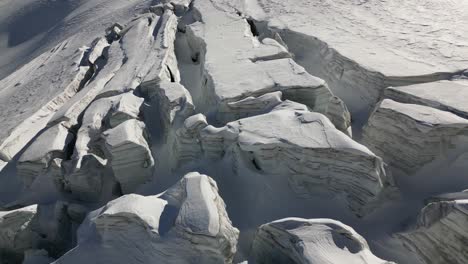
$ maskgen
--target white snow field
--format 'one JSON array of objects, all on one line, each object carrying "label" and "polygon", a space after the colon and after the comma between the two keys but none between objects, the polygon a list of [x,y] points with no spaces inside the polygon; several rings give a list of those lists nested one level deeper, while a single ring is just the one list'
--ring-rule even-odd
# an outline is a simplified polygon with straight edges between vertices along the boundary
[{"label": "white snow field", "polygon": [[404,264],[468,264],[468,2],[464,0],[348,0],[0,0],[0,264],[139,263],[191,263]]}]

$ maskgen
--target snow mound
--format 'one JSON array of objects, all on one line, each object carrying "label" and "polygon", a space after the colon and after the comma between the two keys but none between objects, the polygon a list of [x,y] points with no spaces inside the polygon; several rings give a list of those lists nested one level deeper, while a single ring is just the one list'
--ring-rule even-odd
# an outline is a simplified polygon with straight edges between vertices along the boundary
[{"label": "snow mound", "polygon": [[267,263],[321,263],[378,264],[389,264],[393,263],[381,259],[373,255],[368,246],[366,240],[350,227],[341,223],[341,222],[329,219],[318,219],[286,218],[268,223],[260,226],[257,232],[253,243],[252,252],[256,263],[260,264]]},{"label": "snow mound", "polygon": [[144,263],[231,263],[235,252],[239,231],[233,227],[226,213],[224,203],[218,192],[216,183],[208,176],[197,173],[189,173],[175,185],[157,196],[144,196],[133,194],[126,195],[110,202],[105,206],[89,214],[87,219],[80,228],[78,246],[53,263],[101,263],[105,262],[116,263],[131,263],[136,259]]}]

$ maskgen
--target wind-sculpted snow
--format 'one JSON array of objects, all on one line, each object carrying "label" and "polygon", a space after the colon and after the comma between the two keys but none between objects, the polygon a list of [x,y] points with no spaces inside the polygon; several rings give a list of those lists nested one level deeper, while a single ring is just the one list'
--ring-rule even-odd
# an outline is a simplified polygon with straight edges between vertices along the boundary
[{"label": "wind-sculpted snow", "polygon": [[258,229],[253,243],[252,254],[257,264],[282,263],[309,264],[319,263],[328,264],[348,263],[351,264],[390,264],[394,262],[388,262],[373,255],[368,246],[366,240],[350,227],[341,223],[341,222],[329,219],[316,219],[286,218],[262,225]]},{"label": "wind-sculpted snow", "polygon": [[53,263],[101,263],[105,262],[114,263],[133,263],[136,259],[142,263],[232,263],[237,244],[238,230],[233,227],[226,213],[224,202],[218,194],[216,183],[208,176],[197,173],[189,173],[178,183],[163,193],[156,196],[142,196],[134,194],[126,195],[110,202],[105,206],[89,214],[87,219],[80,229],[78,246]]},{"label": "wind-sculpted snow", "polygon": [[[95,47],[99,48],[101,53],[105,53],[104,49],[107,49],[107,58],[102,58],[102,60],[106,62],[104,66],[96,66],[96,70],[100,72],[84,87],[62,107],[58,110],[50,120],[49,125],[64,121],[67,127],[71,127],[78,124],[80,116],[82,113],[95,98],[99,92],[103,89],[107,82],[115,76],[115,71],[122,66],[123,53],[120,48],[118,42],[114,42],[110,46],[104,38],[96,39]],[[89,56],[95,54],[93,49]],[[104,42],[104,44],[98,44]]]},{"label": "wind-sculpted snow", "polygon": [[126,92],[135,90],[138,86],[144,82],[156,82],[163,80],[179,79],[175,58],[173,51],[173,45],[177,23],[177,19],[170,9],[167,9],[161,16],[151,13],[143,15],[132,22],[120,32],[123,36],[119,43],[123,53],[122,58],[125,62],[115,74],[115,77],[110,80],[98,95],[98,97],[105,97]]}]

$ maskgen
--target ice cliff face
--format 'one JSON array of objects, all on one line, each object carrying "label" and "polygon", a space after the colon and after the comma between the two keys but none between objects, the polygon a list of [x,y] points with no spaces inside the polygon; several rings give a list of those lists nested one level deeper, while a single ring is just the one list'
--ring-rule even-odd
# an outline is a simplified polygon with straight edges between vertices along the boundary
[{"label": "ice cliff face", "polygon": [[[183,28],[180,44],[186,47],[183,55],[192,57],[192,63],[198,65],[200,74],[188,77],[191,84],[194,94],[195,104],[199,106],[201,111],[208,112],[212,111],[216,112],[218,121],[225,123],[248,110],[241,107],[232,107],[238,102],[252,96],[257,97],[271,92],[282,91],[282,98],[293,100],[306,105],[314,111],[329,115],[339,128],[346,132],[350,124],[349,114],[344,104],[336,103],[337,99],[330,90],[324,81],[307,73],[304,68],[298,65],[278,42],[273,39],[267,38],[261,42],[254,36],[255,32],[251,31],[248,20],[236,14],[232,8],[228,8],[227,12],[219,8],[215,2],[205,1],[200,1],[193,4],[193,18],[195,22]],[[195,67],[192,65],[180,66],[183,67]],[[219,27],[220,24],[227,27]],[[341,119],[337,116],[346,117]]]},{"label": "ice cliff face", "polygon": [[[290,52],[298,55],[296,60],[311,73],[327,81],[333,91],[345,101],[353,114],[372,110],[374,103],[378,101],[383,89],[389,86],[398,86],[424,82],[430,82],[448,78],[466,69],[467,44],[463,38],[455,37],[467,32],[457,25],[464,22],[463,13],[468,4],[461,0],[447,2],[429,1],[422,3],[410,2],[402,0],[384,4],[372,1],[318,1],[313,3],[305,2],[292,4],[277,0],[262,0],[260,1],[237,1],[237,8],[249,14],[258,22],[264,25],[258,28],[266,28],[274,34],[278,35],[287,46]],[[412,15],[414,10],[418,10],[418,16]]]},{"label": "ice cliff face", "polygon": [[6,0],[0,3],[0,150],[0,263],[241,263],[357,263],[466,264],[466,193],[457,191],[468,188],[468,80],[467,19],[463,12],[468,6],[463,0],[412,2],[361,1],[193,0],[102,0],[58,1]]},{"label": "ice cliff face", "polygon": [[368,145],[384,158],[389,164],[409,173],[413,173],[426,164],[443,155],[451,148],[459,147],[468,143],[468,120],[451,113],[422,105],[398,103],[390,99],[384,99],[377,107],[371,116],[368,123],[364,129],[364,144]]},{"label": "ice cliff face", "polygon": [[[466,244],[466,240],[468,233],[466,223],[468,215],[467,206],[468,201],[463,199],[447,200],[443,200],[432,202],[422,209],[418,217],[416,226],[411,230],[396,235],[407,248],[416,254],[425,263],[462,263],[467,259]],[[467,197],[465,192],[465,198]]]},{"label": "ice cliff face", "polygon": [[[191,137],[193,141],[181,141],[176,145],[181,161],[191,156],[197,158],[194,154],[186,153],[195,147],[188,147],[199,141],[200,145],[195,145],[205,156],[211,159],[221,159],[227,153],[233,153],[233,165],[231,169],[235,171],[238,166],[251,167],[263,174],[277,174],[288,178],[289,186],[299,196],[309,196],[317,192],[329,190],[337,194],[344,195],[350,208],[359,215],[363,215],[374,208],[384,192],[384,189],[393,185],[391,177],[386,174],[382,160],[365,147],[357,143],[335,128],[331,122],[322,114],[281,108],[266,114],[243,119],[229,123],[224,128],[217,128],[207,125],[196,134]],[[180,128],[180,134],[186,133],[187,127]]]}]

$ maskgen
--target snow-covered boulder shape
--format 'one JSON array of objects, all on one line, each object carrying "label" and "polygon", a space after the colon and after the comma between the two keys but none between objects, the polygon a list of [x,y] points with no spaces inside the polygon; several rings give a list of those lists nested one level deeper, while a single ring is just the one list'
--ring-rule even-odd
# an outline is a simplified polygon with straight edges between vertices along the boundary
[{"label": "snow-covered boulder shape", "polygon": [[441,110],[451,112],[463,118],[468,119],[468,106],[466,103],[466,98],[468,98],[468,82],[460,81],[441,81],[435,82],[397,87],[390,87],[384,90],[384,97],[403,103],[416,104],[432,107]]},{"label": "snow-covered boulder shape", "polygon": [[432,161],[443,154],[450,149],[463,145],[467,146],[468,124],[468,120],[460,117],[452,113],[425,106],[413,104],[407,104],[396,102],[390,99],[384,99],[376,108],[364,129],[363,136],[363,143],[377,154],[383,158],[386,163],[409,174],[413,173],[426,164]]},{"label": "snow-covered boulder shape", "polygon": [[327,219],[317,219],[285,218],[260,226],[254,238],[252,249],[252,256],[258,264],[282,263],[301,264],[313,264],[317,263],[336,264],[389,264],[393,263],[381,259],[372,254],[365,239],[352,228],[338,221]]},{"label": "snow-covered boulder shape", "polygon": [[18,160],[17,167],[17,176],[20,177],[26,187],[29,187],[39,175],[45,173],[49,167],[51,161],[56,158],[65,159],[67,154],[66,152],[68,146],[72,141],[74,136],[71,134],[65,126],[61,124],[58,124],[50,128],[49,128],[36,138],[32,144],[25,151]]},{"label": "snow-covered boulder shape", "polygon": [[30,206],[10,211],[0,211],[0,259],[21,259],[25,250],[30,249],[36,246],[38,241],[38,235],[32,231],[31,223],[36,215],[37,209],[37,205]]},{"label": "snow-covered boulder shape", "polygon": [[[200,0],[193,3],[194,10],[193,17],[197,22],[188,25],[184,28],[185,34],[182,38],[186,41],[184,48],[189,53],[194,65],[198,65],[201,69],[193,73],[193,80],[186,84],[187,88],[191,85],[196,106],[202,105],[201,110],[204,114],[212,111],[217,112],[220,108],[225,114],[230,108],[227,104],[243,100],[249,97],[257,97],[267,93],[282,91],[283,98],[305,104],[314,111],[326,114],[330,100],[334,96],[324,81],[311,75],[302,67],[296,63],[279,43],[272,39],[267,39],[260,42],[252,31],[248,21],[237,14],[235,9],[227,5],[220,9],[210,0]],[[231,115],[219,114],[217,116],[220,122],[226,123],[234,120],[228,119]],[[349,127],[351,120],[347,120],[342,124],[337,124],[338,128]],[[339,112],[347,112],[345,106]],[[188,58],[186,64],[192,63]],[[347,116],[347,114],[335,114],[342,116]],[[334,111],[338,109],[335,104]]]},{"label": "snow-covered boulder shape", "polygon": [[100,99],[93,102],[87,109],[84,114],[81,126],[77,134],[77,139],[73,156],[73,160],[79,160],[86,155],[93,152],[96,147],[97,143],[100,139],[101,133],[108,128],[114,127],[123,122],[130,119],[134,119],[138,118],[144,99],[136,96],[131,93],[125,93],[123,94]]},{"label": "snow-covered boulder shape", "polygon": [[120,185],[122,192],[125,194],[135,191],[138,186],[150,180],[153,172],[154,162],[147,140],[147,135],[146,128],[144,123],[135,119],[130,119],[111,129],[104,132],[103,136],[105,140],[105,148],[108,153],[108,158],[115,178]]},{"label": "snow-covered boulder shape", "polygon": [[105,206],[89,214],[86,221],[80,228],[78,246],[59,259],[54,263],[132,263],[137,259],[142,263],[232,263],[236,248],[239,231],[233,227],[227,215],[224,202],[219,195],[216,183],[208,176],[197,173],[189,173],[175,185],[161,194],[154,196],[144,196],[133,194],[126,195],[110,202]]},{"label": "snow-covered boulder shape", "polygon": [[208,126],[206,118],[203,114],[198,114],[190,117],[185,120],[183,126],[176,131],[175,136],[172,140],[171,144],[172,146],[172,161],[176,164],[172,164],[177,167],[182,164],[198,159],[202,154],[202,150],[199,136],[201,130]]},{"label": "snow-covered boulder shape", "polygon": [[234,164],[233,169],[242,164],[248,168],[255,167],[260,173],[280,175],[288,177],[291,188],[299,195],[307,197],[327,190],[344,196],[350,208],[358,215],[362,216],[374,208],[383,194],[385,188],[393,184],[391,178],[386,175],[382,159],[335,128],[328,118],[321,114],[305,111],[279,110],[270,113],[243,119],[229,123],[225,127],[219,128],[208,126],[201,130],[200,135],[204,156],[215,159],[223,157],[225,153],[232,152],[237,160]]},{"label": "snow-covered boulder shape", "polygon": [[112,106],[106,118],[107,126],[113,128],[126,121],[132,119],[137,119],[140,113],[140,109],[145,99],[136,96],[130,93],[126,93],[121,96]]},{"label": "snow-covered boulder shape", "polygon": [[462,199],[463,200],[443,201],[430,203],[423,209],[418,217],[416,226],[411,230],[396,235],[402,242],[405,247],[417,255],[423,263],[432,264],[440,264],[445,263],[462,264],[467,263],[468,259],[467,243],[468,239],[468,200]]}]

